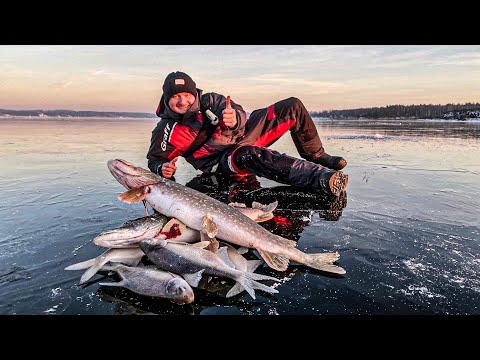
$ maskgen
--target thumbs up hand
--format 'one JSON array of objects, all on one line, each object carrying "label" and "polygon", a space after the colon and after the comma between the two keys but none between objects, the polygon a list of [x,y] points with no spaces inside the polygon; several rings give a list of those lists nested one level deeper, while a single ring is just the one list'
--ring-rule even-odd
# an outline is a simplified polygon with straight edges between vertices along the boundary
[{"label": "thumbs up hand", "polygon": [[226,103],[226,107],[223,111],[222,113],[223,117],[223,123],[230,128],[234,128],[236,126],[237,122],[236,115],[236,111],[231,106],[230,100],[230,96],[227,96]]},{"label": "thumbs up hand", "polygon": [[163,177],[167,178],[171,178],[175,172],[177,168],[175,164],[175,163],[178,159],[178,157],[176,157],[169,162],[164,163],[161,168],[162,174]]}]

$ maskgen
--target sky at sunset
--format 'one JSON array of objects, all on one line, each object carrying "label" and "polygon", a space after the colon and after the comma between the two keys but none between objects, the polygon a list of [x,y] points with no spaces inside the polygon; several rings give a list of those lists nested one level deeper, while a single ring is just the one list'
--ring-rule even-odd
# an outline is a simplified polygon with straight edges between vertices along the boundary
[{"label": "sky at sunset", "polygon": [[189,74],[204,92],[215,92],[230,96],[249,112],[290,96],[299,97],[310,111],[314,111],[395,105],[464,103],[469,102],[480,102],[480,45],[240,45],[70,45],[0,45],[0,109],[22,109],[114,111],[154,113],[161,95],[163,80],[171,71],[183,71]]}]

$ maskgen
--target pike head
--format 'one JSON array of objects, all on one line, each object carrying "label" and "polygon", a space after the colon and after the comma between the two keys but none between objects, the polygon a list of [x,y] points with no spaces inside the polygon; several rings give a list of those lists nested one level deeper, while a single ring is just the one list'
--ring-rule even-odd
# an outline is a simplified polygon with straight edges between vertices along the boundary
[{"label": "pike head", "polygon": [[132,164],[127,161],[120,159],[113,159],[108,161],[107,165],[109,170],[118,182],[124,186],[128,190],[139,187],[153,184],[164,181],[164,179],[148,170],[136,166]]}]

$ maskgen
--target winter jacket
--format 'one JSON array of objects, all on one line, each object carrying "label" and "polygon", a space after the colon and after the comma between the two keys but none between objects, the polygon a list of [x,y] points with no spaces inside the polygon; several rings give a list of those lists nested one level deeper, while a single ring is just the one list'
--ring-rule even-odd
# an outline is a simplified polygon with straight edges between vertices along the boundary
[{"label": "winter jacket", "polygon": [[221,120],[211,138],[190,156],[185,159],[196,169],[207,173],[219,162],[222,152],[234,146],[240,138],[244,135],[247,116],[241,105],[236,104],[231,100],[231,106],[236,110],[237,124],[234,129],[230,129],[223,123],[222,112],[226,106],[226,97],[215,92],[202,94],[202,89],[197,89],[197,96],[195,102],[186,114],[178,114],[174,112],[167,106],[163,94],[160,100],[156,113],[161,119],[152,132],[151,143],[147,155],[149,169],[156,174],[162,175],[161,170],[162,165],[183,154],[194,140],[196,136],[201,129],[205,116],[202,112],[208,108]]}]

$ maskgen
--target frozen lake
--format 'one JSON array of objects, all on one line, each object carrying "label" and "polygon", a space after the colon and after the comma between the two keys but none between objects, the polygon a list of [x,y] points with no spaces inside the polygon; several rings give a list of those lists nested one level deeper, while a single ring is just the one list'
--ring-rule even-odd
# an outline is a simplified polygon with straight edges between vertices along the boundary
[{"label": "frozen lake", "polygon": [[[278,294],[268,294],[258,291],[256,301],[245,293],[229,299],[204,289],[195,290],[195,303],[181,306],[165,300],[142,297],[126,290],[102,287],[96,282],[84,287],[77,286],[83,271],[64,271],[66,266],[98,256],[105,250],[92,243],[92,239],[101,232],[120,226],[125,222],[145,215],[142,204],[122,204],[116,196],[125,190],[110,174],[106,166],[108,159],[121,158],[145,168],[151,132],[158,119],[0,119],[0,314],[202,314],[321,315],[327,314],[374,315],[480,314],[480,122],[458,122],[387,120],[336,121],[316,120],[327,153],[344,156],[349,164],[343,171],[350,176],[346,199],[334,219],[328,217],[318,207],[297,213],[284,210],[290,207],[280,203],[278,213],[303,224],[294,233],[276,228],[298,242],[297,248],[308,253],[337,251],[341,254],[338,263],[347,271],[343,277],[329,277],[309,268],[294,263],[282,274],[264,266],[257,271],[282,279],[277,286]],[[181,184],[191,183],[198,173],[180,158],[176,179]],[[288,133],[272,147],[277,150],[298,156]],[[275,182],[257,178],[263,189],[278,186]]]}]

